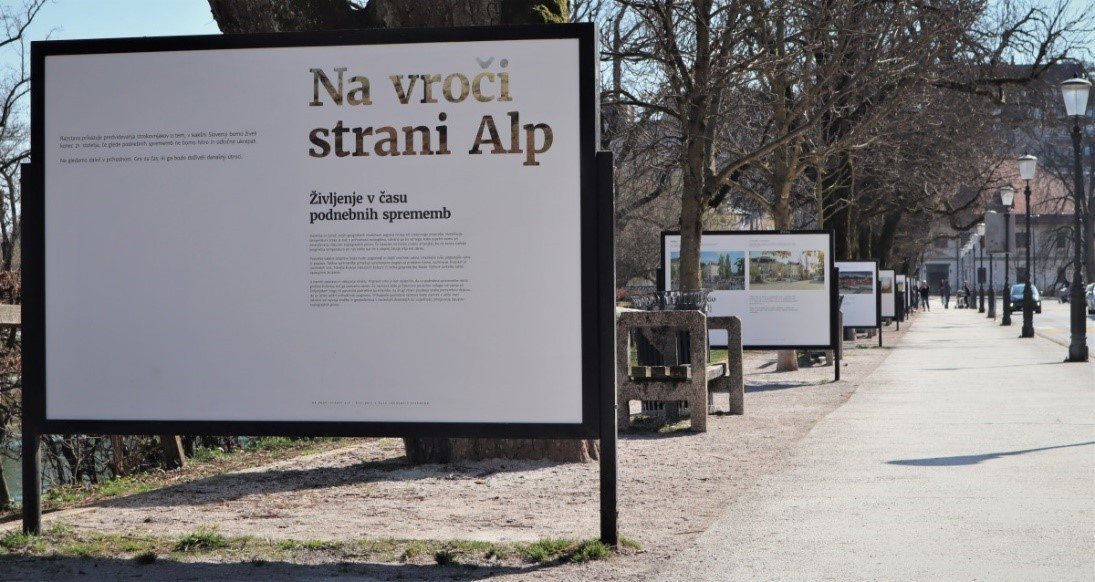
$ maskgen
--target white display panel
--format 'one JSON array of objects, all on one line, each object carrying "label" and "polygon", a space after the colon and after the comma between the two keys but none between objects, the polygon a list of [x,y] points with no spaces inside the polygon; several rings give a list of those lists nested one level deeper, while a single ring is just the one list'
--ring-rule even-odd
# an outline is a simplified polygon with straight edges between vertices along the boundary
[{"label": "white display panel", "polygon": [[894,270],[879,270],[878,279],[881,311],[880,312],[881,317],[886,318],[892,318],[896,317],[896,293],[899,287],[898,283],[899,279]]},{"label": "white display panel", "polygon": [[842,300],[840,308],[843,316],[843,327],[866,328],[879,326],[878,267],[876,261],[836,261],[835,266],[839,271],[838,289]]},{"label": "white display panel", "polygon": [[[742,320],[743,346],[748,347],[804,347],[827,346],[832,344],[831,234],[827,233],[803,232],[709,232],[702,235],[700,261],[704,288],[712,289],[709,316],[735,315]],[[670,290],[679,287],[680,234],[666,232],[663,236],[663,265],[665,269],[665,289]],[[712,332],[711,341],[713,345],[726,345],[725,332]]]},{"label": "white display panel", "polygon": [[[574,38],[47,55],[44,59],[42,158],[45,225],[46,415],[47,420],[314,421],[445,423],[581,423],[583,386],[581,179],[580,127],[579,41]],[[552,362],[552,374],[527,374],[533,360]]]}]

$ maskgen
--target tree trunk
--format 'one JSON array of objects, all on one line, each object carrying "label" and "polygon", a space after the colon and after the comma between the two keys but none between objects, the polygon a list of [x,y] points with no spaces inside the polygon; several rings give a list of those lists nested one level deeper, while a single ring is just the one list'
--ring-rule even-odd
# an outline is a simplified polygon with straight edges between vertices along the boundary
[{"label": "tree trunk", "polygon": [[186,465],[186,459],[182,444],[181,437],[174,435],[160,435],[161,444],[165,465],[169,469],[184,468]]},{"label": "tree trunk", "polygon": [[2,465],[0,465],[0,508],[6,508],[11,506],[11,497],[10,492],[6,483],[6,480]]},{"label": "tree trunk", "polygon": [[125,462],[124,437],[121,435],[110,435],[110,441],[111,445],[113,470],[116,477],[124,477],[128,475],[128,468]]}]

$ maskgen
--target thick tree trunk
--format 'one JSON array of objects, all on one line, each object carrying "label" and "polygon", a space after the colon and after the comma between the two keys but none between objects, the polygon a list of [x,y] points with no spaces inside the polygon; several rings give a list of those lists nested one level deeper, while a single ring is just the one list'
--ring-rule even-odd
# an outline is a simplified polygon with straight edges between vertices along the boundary
[{"label": "thick tree trunk", "polygon": [[160,435],[162,451],[164,458],[165,466],[169,469],[184,468],[186,465],[186,457],[183,448],[181,438],[175,435]]},{"label": "thick tree trunk", "polygon": [[8,489],[2,465],[0,465],[0,508],[8,508],[11,504],[11,497],[9,489]]}]

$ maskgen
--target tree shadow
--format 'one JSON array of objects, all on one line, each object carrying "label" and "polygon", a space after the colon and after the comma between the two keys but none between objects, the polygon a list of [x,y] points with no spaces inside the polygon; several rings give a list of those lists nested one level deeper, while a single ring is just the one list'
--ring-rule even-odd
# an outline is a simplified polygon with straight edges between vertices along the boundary
[{"label": "tree shadow", "polygon": [[[760,385],[747,385],[743,388],[745,393],[757,393],[802,388],[814,387],[822,385],[822,382],[810,382],[808,383],[776,383]],[[823,382],[828,384],[828,381]]]},{"label": "tree shadow", "polygon": [[1013,368],[1022,368],[1036,366],[1054,366],[1068,363],[1055,360],[1054,361],[1004,365],[976,366],[947,367],[945,368],[920,368],[924,371],[954,371],[961,370],[984,369]]},{"label": "tree shadow", "polygon": [[1022,450],[972,455],[962,455],[958,456],[888,461],[887,464],[907,466],[962,466],[975,465],[985,461],[1010,456],[1014,456],[1057,449],[1074,447],[1095,445],[1095,441]]},{"label": "tree shadow", "polygon": [[3,555],[0,560],[6,580],[42,581],[83,579],[90,580],[114,580],[140,578],[151,580],[221,580],[244,581],[289,580],[344,580],[348,581],[393,580],[482,580],[499,576],[543,573],[564,564],[556,562],[518,566],[499,565],[495,566],[367,563],[344,561],[310,564],[256,560],[237,562],[203,562],[160,559],[151,564],[140,564],[131,559],[70,557],[62,556],[34,557]]},{"label": "tree shadow", "polygon": [[559,462],[493,459],[445,464],[410,465],[403,456],[396,458],[356,463],[345,466],[302,469],[269,469],[216,475],[173,486],[120,498],[103,500],[90,506],[132,508],[218,504],[248,496],[323,489],[351,484],[413,481],[423,479],[480,479],[493,473],[537,470],[549,466],[567,464]]}]

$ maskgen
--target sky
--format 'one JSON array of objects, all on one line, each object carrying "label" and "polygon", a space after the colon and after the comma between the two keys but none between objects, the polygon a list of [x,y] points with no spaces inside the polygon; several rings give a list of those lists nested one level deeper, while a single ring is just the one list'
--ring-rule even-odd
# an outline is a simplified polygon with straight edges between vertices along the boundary
[{"label": "sky", "polygon": [[[41,11],[33,24],[29,35],[31,40],[95,38],[205,34],[220,34],[206,0],[51,0]],[[8,6],[20,6],[23,0],[0,0],[0,4]]]},{"label": "sky", "polygon": [[[220,34],[206,0],[49,0],[37,15],[27,33],[28,40],[56,40],[124,37]],[[18,52],[14,50],[0,51],[0,63],[5,69],[18,67]],[[24,0],[0,0],[0,7],[18,12]]]}]

